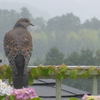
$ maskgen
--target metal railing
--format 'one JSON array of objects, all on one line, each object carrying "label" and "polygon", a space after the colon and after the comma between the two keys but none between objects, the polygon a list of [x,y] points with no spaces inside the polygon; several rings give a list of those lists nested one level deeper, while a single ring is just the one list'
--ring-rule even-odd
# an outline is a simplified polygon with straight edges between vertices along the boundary
[{"label": "metal railing", "polygon": [[[56,93],[56,100],[61,100],[61,80],[60,80],[56,78],[55,77],[54,75],[46,77],[41,77],[41,76],[37,78],[52,79],[50,78],[54,79],[55,78],[56,82],[56,91],[55,89]],[[99,75],[96,70],[94,70],[91,76],[92,82],[92,95],[97,95],[98,91],[98,85],[97,87],[98,83],[97,85],[97,80],[99,77]],[[78,66],[67,66],[69,68],[74,69]],[[87,68],[91,66],[89,66],[81,66],[81,68]],[[38,67],[36,66],[29,66],[29,70],[30,69],[34,67]],[[77,76],[78,80],[80,77],[80,72]],[[67,76],[69,76],[69,79],[70,77],[69,74],[71,74],[67,72],[66,75]],[[100,69],[99,66],[94,66],[97,68],[95,69]],[[85,77],[85,79],[86,79],[86,78]]]}]

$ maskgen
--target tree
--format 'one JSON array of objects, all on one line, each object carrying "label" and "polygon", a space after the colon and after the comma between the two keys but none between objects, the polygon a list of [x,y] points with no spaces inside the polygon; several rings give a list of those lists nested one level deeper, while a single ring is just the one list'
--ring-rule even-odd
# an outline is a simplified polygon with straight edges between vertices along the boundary
[{"label": "tree", "polygon": [[87,19],[81,26],[82,29],[86,28],[87,29],[91,29],[91,21]]},{"label": "tree", "polygon": [[96,65],[99,66],[100,66],[100,49],[96,51],[95,60],[96,58]]},{"label": "tree", "polygon": [[68,13],[65,15],[59,16],[52,18],[49,20],[48,19],[47,26],[47,31],[49,32],[53,32],[54,31],[59,32],[60,30],[60,32],[64,31],[62,32],[74,31],[78,31],[79,28],[80,30],[80,19],[76,16],[72,14],[74,13]]},{"label": "tree", "polygon": [[35,31],[45,31],[46,27],[46,22],[42,17],[38,17],[34,19],[34,23],[36,28]]},{"label": "tree", "polygon": [[98,20],[98,19],[94,17],[94,18],[91,19],[91,25],[92,29],[96,30],[100,29],[100,20]]},{"label": "tree", "polygon": [[77,65],[81,65],[80,66],[84,65],[88,66],[89,65],[95,65],[96,64],[96,60],[94,56],[93,55],[93,51],[92,51],[88,49],[84,50],[86,49],[82,49],[80,53],[76,52],[73,52],[70,54],[68,56],[64,61],[65,64],[68,65],[75,65],[73,66]]},{"label": "tree", "polygon": [[22,7],[24,8],[21,8],[21,13],[20,11],[21,17],[25,18],[29,18],[30,19],[32,17],[30,12],[29,11],[26,7]]},{"label": "tree", "polygon": [[64,61],[65,64],[68,65],[79,65],[80,64],[79,59],[79,54],[77,52],[73,52],[69,55],[68,56]]},{"label": "tree", "polygon": [[88,65],[86,66],[91,65],[95,65],[95,57],[93,55],[93,51],[92,51],[89,49],[83,50],[85,49],[81,50],[80,59],[80,64],[83,65]]},{"label": "tree", "polygon": [[96,30],[100,29],[100,20],[98,20],[98,19],[94,17],[95,18],[91,18],[91,20],[86,20],[82,25],[81,24],[82,28],[93,29],[91,30]]},{"label": "tree", "polygon": [[63,63],[64,59],[64,54],[63,53],[59,51],[57,47],[52,47],[46,54],[45,56],[44,65],[58,65]]},{"label": "tree", "polygon": [[0,8],[0,31],[5,31],[5,32],[12,29],[13,27],[11,26],[14,26],[15,22],[20,18],[20,14],[18,13],[14,10],[9,10],[11,11],[7,10],[1,10]]}]

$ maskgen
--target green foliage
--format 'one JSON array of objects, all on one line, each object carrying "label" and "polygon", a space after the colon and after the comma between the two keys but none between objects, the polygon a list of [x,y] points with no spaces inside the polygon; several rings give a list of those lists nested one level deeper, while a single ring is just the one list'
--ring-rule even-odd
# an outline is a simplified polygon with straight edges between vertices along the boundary
[{"label": "green foliage", "polygon": [[89,71],[84,71],[82,75],[80,76],[87,78],[85,77],[89,77]]},{"label": "green foliage", "polygon": [[10,67],[11,66],[8,66],[4,64],[1,66],[0,67],[0,79],[3,79],[1,80],[5,79],[9,79],[9,83],[11,83],[12,79],[11,75],[12,77],[12,71]]},{"label": "green foliage", "polygon": [[77,98],[73,98],[73,97],[68,100],[79,100]]},{"label": "green foliage", "polygon": [[[96,67],[92,66],[91,66],[87,68],[82,68],[79,66],[78,66],[75,68],[69,68],[64,64],[57,66],[50,65],[48,66],[39,65],[38,67],[34,67],[31,69],[30,70],[28,76],[29,74],[28,79],[28,81],[29,85],[33,84],[35,78],[49,78],[47,77],[58,78],[59,80],[69,77],[67,78],[71,77],[69,78],[74,79],[76,80],[69,81],[68,79],[65,81],[62,82],[68,85],[73,86],[77,88],[85,90],[86,89],[90,90],[90,88],[92,84],[91,84],[92,82],[89,83],[88,80],[85,81],[85,79],[83,81],[82,79],[77,81],[77,78],[87,78],[91,78],[91,77],[95,70],[95,74],[96,72],[99,76],[100,72],[100,69],[99,71]],[[12,77],[11,73],[12,73],[11,67],[5,65],[1,65],[3,66],[0,66],[0,75],[2,76],[1,79],[9,79],[10,84],[13,81],[9,78],[10,76],[12,80]],[[87,88],[86,85],[86,83],[88,83],[87,85],[89,85]]]},{"label": "green foliage", "polygon": [[29,85],[33,84],[34,81],[34,77],[33,76],[29,74],[28,77],[28,81]]},{"label": "green foliage", "polygon": [[49,75],[49,67],[46,67],[42,68],[40,73],[41,73],[42,76],[46,76]]},{"label": "green foliage", "polygon": [[37,97],[38,98],[28,99],[31,100],[43,100],[41,99]]},{"label": "green foliage", "polygon": [[37,68],[32,68],[30,71],[30,72],[33,77],[36,77],[37,76],[39,72]]},{"label": "green foliage", "polygon": [[[59,79],[63,79],[67,77],[67,71],[70,73],[70,75],[69,73],[70,78],[75,78],[79,77],[82,78],[80,77],[86,78],[91,77],[92,71],[93,73],[95,69],[99,75],[98,69],[95,68],[97,67],[91,66],[87,68],[85,68],[77,67],[73,69],[74,68],[69,68],[64,64],[61,65],[57,66],[48,65],[50,66],[45,66],[39,65],[38,67],[34,67],[31,69],[30,70],[28,76],[29,74],[28,80],[29,78],[29,84],[33,84],[33,80],[37,77],[50,77],[48,76],[53,75],[55,79],[57,77]],[[11,77],[12,79],[11,75],[12,77],[11,72],[12,74],[11,67],[4,65],[0,66],[0,68],[0,73],[2,76],[4,75],[4,77],[1,78],[3,79],[7,79],[11,80],[9,81],[11,84],[12,80],[8,77]],[[81,70],[81,72],[79,75],[79,70]],[[5,72],[7,74],[1,73],[1,72]],[[9,73],[9,76],[8,75]]]},{"label": "green foliage", "polygon": [[94,66],[90,66],[88,70],[89,70],[89,73],[91,73],[97,68]]},{"label": "green foliage", "polygon": [[59,67],[59,71],[62,72],[66,72],[68,68],[67,68],[65,64],[63,64]]},{"label": "green foliage", "polygon": [[77,75],[77,70],[71,70],[70,73],[71,78],[75,78]]},{"label": "green foliage", "polygon": [[5,94],[4,96],[0,96],[0,100],[5,100],[3,99],[7,96]]},{"label": "green foliage", "polygon": [[[5,96],[0,96],[0,100],[11,100],[15,100],[15,99],[14,95],[9,95],[11,96],[3,95]],[[7,99],[5,99],[5,98],[6,98]]]},{"label": "green foliage", "polygon": [[8,100],[15,100],[15,96],[14,95],[10,95],[8,98]]}]

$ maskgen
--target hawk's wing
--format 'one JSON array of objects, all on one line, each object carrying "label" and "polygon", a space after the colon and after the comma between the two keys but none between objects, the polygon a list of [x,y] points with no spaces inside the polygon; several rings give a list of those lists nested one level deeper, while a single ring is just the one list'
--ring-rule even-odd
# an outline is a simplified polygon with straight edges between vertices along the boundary
[{"label": "hawk's wing", "polygon": [[22,29],[14,29],[16,30],[12,30],[7,33],[6,34],[4,38],[4,48],[5,54],[9,61],[12,68],[13,69],[18,73],[17,70],[15,62],[15,59],[18,54],[21,54],[23,57],[25,61],[24,67],[26,67],[27,66],[29,61],[32,54],[32,38],[29,32],[25,29],[24,30]]}]

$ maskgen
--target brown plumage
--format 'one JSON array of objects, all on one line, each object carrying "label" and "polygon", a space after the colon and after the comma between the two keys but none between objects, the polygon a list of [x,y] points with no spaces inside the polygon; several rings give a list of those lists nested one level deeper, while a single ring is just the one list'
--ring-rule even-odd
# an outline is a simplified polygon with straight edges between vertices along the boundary
[{"label": "brown plumage", "polygon": [[10,64],[12,68],[13,84],[14,88],[18,88],[27,87],[28,85],[28,74],[27,69],[28,63],[32,54],[32,39],[31,34],[27,31],[27,27],[30,25],[34,26],[30,23],[29,19],[25,18],[22,18],[18,20],[12,30],[6,33],[4,37],[4,49],[6,57],[7,57]]}]

